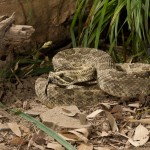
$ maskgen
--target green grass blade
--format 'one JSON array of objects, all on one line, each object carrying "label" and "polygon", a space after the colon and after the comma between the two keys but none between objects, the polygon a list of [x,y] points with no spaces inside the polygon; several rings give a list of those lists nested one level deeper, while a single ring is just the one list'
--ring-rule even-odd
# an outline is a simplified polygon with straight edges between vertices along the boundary
[{"label": "green grass blade", "polygon": [[76,47],[77,46],[75,37],[74,30],[73,30],[77,21],[79,13],[80,13],[83,5],[85,1],[86,0],[82,0],[79,5],[73,18],[73,20],[70,27],[70,31],[72,42],[73,47]]},{"label": "green grass blade", "polygon": [[96,34],[95,43],[95,48],[98,48],[99,41],[101,32],[102,30],[101,31],[102,27],[104,18],[106,11],[107,6],[108,4],[108,0],[105,0],[105,1],[104,5],[102,9],[101,18],[100,17],[99,21]]},{"label": "green grass blade", "polygon": [[[33,123],[39,128],[47,134],[53,138],[66,148],[68,150],[76,150],[73,146],[61,137],[54,131],[43,124],[36,119],[32,117],[29,115],[17,110],[13,109],[9,109],[10,111],[17,114],[23,118]],[[0,106],[1,108],[5,108],[5,107],[0,101]]]}]

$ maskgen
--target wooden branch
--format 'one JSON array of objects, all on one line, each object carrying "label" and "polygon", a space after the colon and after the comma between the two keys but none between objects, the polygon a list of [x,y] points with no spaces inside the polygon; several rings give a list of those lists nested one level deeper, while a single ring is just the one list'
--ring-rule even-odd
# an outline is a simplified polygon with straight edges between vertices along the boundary
[{"label": "wooden branch", "polygon": [[25,44],[29,43],[31,39],[30,39],[32,34],[33,34],[35,30],[34,29],[32,26],[24,25],[15,25],[13,24],[14,20],[14,13],[9,17],[5,16],[1,16],[0,19],[0,49],[4,49],[7,45],[7,49],[9,44],[11,47],[15,46],[20,47],[24,45]]},{"label": "wooden branch", "polygon": [[11,44],[9,45],[19,46],[23,46],[25,44],[29,43],[31,39],[30,38],[33,32],[34,32],[34,28],[32,26],[22,25],[12,25],[9,30],[5,33],[5,35],[3,39],[3,44],[6,45]]}]

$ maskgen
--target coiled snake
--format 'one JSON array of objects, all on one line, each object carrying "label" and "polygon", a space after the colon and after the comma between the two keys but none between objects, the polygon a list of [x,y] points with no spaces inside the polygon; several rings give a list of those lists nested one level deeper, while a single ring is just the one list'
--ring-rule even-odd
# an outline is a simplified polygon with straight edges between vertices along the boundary
[{"label": "coiled snake", "polygon": [[135,97],[141,94],[146,95],[150,94],[150,74],[149,76],[150,68],[150,64],[139,63],[129,64],[128,63],[122,64],[115,64],[109,54],[103,51],[92,48],[73,48],[71,49],[67,49],[57,53],[53,58],[52,61],[54,68],[54,72],[50,72],[48,79],[43,78],[39,77],[36,81],[35,86],[35,91],[40,101],[44,104],[49,107],[53,107],[55,105],[70,104],[85,105],[94,103],[99,102],[103,99],[105,95],[102,91],[110,95],[118,97]]}]

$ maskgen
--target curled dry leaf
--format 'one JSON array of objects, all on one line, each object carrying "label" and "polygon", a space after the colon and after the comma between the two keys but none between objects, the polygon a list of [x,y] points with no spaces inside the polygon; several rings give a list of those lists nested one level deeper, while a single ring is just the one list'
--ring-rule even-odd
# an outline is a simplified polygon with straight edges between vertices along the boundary
[{"label": "curled dry leaf", "polygon": [[82,134],[76,131],[70,131],[70,133],[74,133],[73,134],[77,136],[75,137],[79,140],[77,141],[84,141],[86,144],[88,141],[88,139]]},{"label": "curled dry leaf", "polygon": [[101,109],[99,109],[95,111],[90,114],[86,117],[88,121],[89,120],[92,120],[100,113],[104,111]]},{"label": "curled dry leaf", "polygon": [[101,105],[106,107],[108,109],[112,108],[111,107],[110,103],[100,103]]},{"label": "curled dry leaf", "polygon": [[89,133],[88,129],[86,128],[79,128],[81,129],[77,129],[73,130],[76,131],[82,134],[86,137],[88,137]]},{"label": "curled dry leaf", "polygon": [[65,140],[72,141],[84,141],[86,144],[88,140],[87,138],[88,134],[89,134],[87,129],[86,128],[82,128],[80,129],[73,130],[66,132],[60,132],[60,136],[62,136]]},{"label": "curled dry leaf", "polygon": [[111,113],[107,111],[105,111],[106,116],[108,119],[110,125],[113,132],[117,131],[118,133],[118,129],[119,130],[116,122],[115,119]]},{"label": "curled dry leaf", "polygon": [[132,139],[130,138],[128,141],[133,145],[137,147],[138,146],[144,145],[148,140],[149,138],[149,130],[148,132],[147,128],[143,127],[145,126],[140,125],[136,127],[134,135]]},{"label": "curled dry leaf", "polygon": [[9,128],[11,129],[13,133],[17,135],[19,137],[21,137],[21,132],[19,128],[19,125],[15,122],[11,123],[8,123]]}]

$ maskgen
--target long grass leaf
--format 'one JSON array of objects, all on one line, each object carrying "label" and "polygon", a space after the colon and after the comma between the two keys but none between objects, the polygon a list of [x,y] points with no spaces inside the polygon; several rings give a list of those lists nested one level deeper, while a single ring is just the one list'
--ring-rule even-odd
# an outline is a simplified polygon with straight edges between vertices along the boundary
[{"label": "long grass leaf", "polygon": [[[33,123],[39,128],[47,134],[53,138],[66,148],[68,150],[76,150],[73,146],[61,137],[54,131],[43,124],[36,119],[32,117],[29,115],[17,110],[13,109],[9,109],[10,111],[15,113],[22,117],[23,118]],[[0,106],[1,108],[5,108],[5,107],[0,101]]]},{"label": "long grass leaf", "polygon": [[104,6],[103,6],[100,20],[99,21],[96,34],[95,43],[95,48],[98,48],[99,41],[102,27],[104,18],[106,11],[108,3],[108,0],[105,0]]}]

